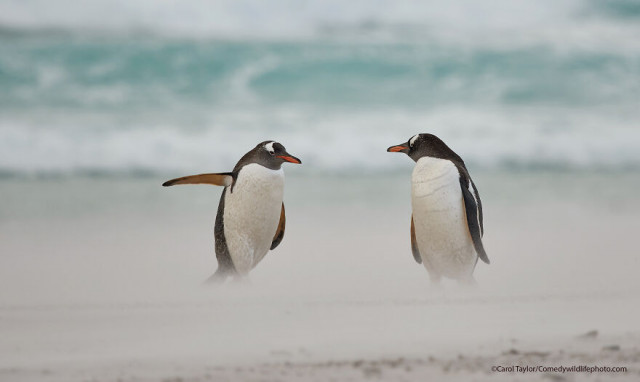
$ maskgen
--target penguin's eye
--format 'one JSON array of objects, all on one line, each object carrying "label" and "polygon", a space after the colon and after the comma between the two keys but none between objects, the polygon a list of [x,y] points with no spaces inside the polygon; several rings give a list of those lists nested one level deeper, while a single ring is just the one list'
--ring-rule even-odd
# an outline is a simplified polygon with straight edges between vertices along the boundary
[{"label": "penguin's eye", "polygon": [[268,151],[270,155],[274,155],[276,153],[272,150],[268,150]]}]

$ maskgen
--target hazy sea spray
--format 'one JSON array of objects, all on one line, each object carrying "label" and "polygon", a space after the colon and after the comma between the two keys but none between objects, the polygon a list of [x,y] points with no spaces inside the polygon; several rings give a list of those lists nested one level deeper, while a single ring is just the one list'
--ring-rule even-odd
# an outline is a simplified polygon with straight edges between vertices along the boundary
[{"label": "hazy sea spray", "polygon": [[[638,29],[633,11],[621,15],[611,10],[624,2],[609,2],[609,6],[567,0],[557,13],[545,2],[506,14],[498,12],[478,20],[438,2],[432,14],[463,22],[439,31],[433,15],[420,25],[419,17],[387,3],[369,13],[359,2],[335,14],[330,9],[303,12],[303,21],[289,21],[278,31],[270,30],[267,22],[252,24],[252,12],[221,2],[222,14],[235,14],[225,32],[198,29],[198,20],[180,16],[140,19],[133,17],[150,6],[147,1],[138,0],[135,7],[121,3],[92,2],[108,9],[126,9],[119,25],[109,11],[94,27],[77,24],[54,11],[25,16],[39,1],[3,4],[0,19],[9,28],[0,33],[0,172],[14,174],[46,173],[216,170],[228,168],[259,139],[278,138],[310,166],[327,171],[380,170],[402,165],[386,157],[383,149],[418,132],[433,132],[443,137],[473,165],[490,167],[615,168],[640,168],[640,47],[633,37]],[[286,1],[259,13],[268,19],[282,17]],[[185,10],[210,9],[206,2],[189,2]],[[184,32],[180,38],[162,36],[177,30]],[[499,24],[490,20],[501,16],[514,16]],[[131,32],[142,24],[145,34]],[[189,30],[184,20],[195,20]],[[245,37],[240,39],[221,38],[228,35]],[[45,28],[57,28],[58,32],[44,32]]]},{"label": "hazy sea spray", "polygon": [[526,1],[495,0],[491,2],[468,0],[415,2],[411,0],[345,1],[335,0],[274,0],[267,3],[259,0],[165,0],[161,2],[153,0],[59,0],[54,3],[46,0],[10,0],[0,3],[0,25],[10,29],[31,30],[59,30],[84,33],[88,31],[124,34],[141,32],[175,36],[258,39],[295,39],[333,36],[341,39],[362,37],[379,39],[424,41],[428,39],[476,42],[496,39],[502,42],[534,40],[561,45],[575,45],[584,42],[606,46],[634,43],[617,37],[629,36],[629,28],[639,28],[632,23],[640,16],[640,7],[635,0],[548,0]]}]

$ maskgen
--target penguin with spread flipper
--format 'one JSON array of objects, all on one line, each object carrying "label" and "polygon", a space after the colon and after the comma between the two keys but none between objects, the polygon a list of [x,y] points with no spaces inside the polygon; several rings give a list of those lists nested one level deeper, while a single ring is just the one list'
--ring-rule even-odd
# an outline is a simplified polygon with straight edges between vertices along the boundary
[{"label": "penguin with spread flipper", "polygon": [[207,282],[220,283],[231,277],[242,279],[262,260],[269,250],[275,249],[283,239],[285,228],[285,209],[283,201],[284,185],[284,173],[281,165],[286,162],[300,164],[300,160],[288,153],[283,145],[274,141],[266,141],[260,143],[242,157],[231,172],[194,175],[178,178],[165,182],[162,186],[169,186],[187,184],[210,184],[224,187],[218,207],[214,230],[215,242],[215,251],[219,267]]}]

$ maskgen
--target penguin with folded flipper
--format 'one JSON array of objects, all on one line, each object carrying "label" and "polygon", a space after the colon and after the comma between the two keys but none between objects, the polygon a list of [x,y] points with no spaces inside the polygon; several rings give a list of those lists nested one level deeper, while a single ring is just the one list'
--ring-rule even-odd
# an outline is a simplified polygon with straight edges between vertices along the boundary
[{"label": "penguin with folded flipper", "polygon": [[463,160],[441,140],[433,134],[416,134],[405,143],[389,147],[386,151],[405,153],[416,162],[412,175],[412,194],[411,245],[414,258],[419,263],[423,263],[429,274],[432,283],[438,284],[443,276],[465,283],[474,283],[473,274],[478,258],[488,264],[490,263],[482,243],[483,229],[483,216],[481,200],[478,191],[469,174]]},{"label": "penguin with folded flipper", "polygon": [[283,239],[285,228],[285,210],[283,201],[284,185],[284,173],[281,165],[286,162],[301,164],[300,160],[288,153],[283,145],[274,141],[266,141],[260,143],[242,157],[231,172],[195,175],[178,178],[165,182],[162,186],[169,186],[185,184],[210,184],[224,187],[218,207],[214,231],[216,256],[219,267],[207,281],[217,283],[223,282],[229,277],[244,278],[264,257],[268,251],[276,248]]}]

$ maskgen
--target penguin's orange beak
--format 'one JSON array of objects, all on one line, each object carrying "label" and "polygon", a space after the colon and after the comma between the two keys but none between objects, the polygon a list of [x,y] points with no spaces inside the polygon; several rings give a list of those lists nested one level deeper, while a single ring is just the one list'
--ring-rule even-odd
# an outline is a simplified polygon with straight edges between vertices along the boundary
[{"label": "penguin's orange beak", "polygon": [[287,153],[286,154],[281,156],[279,154],[277,157],[282,159],[287,162],[298,164],[301,164],[301,160]]},{"label": "penguin's orange beak", "polygon": [[405,144],[402,144],[398,145],[392,146],[387,149],[387,152],[398,152],[407,153],[409,149],[409,147]]}]

